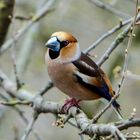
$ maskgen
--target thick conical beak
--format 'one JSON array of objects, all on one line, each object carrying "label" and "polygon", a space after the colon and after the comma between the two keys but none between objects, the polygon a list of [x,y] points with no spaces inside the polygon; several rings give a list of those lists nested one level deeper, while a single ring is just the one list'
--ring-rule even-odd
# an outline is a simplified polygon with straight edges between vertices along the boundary
[{"label": "thick conical beak", "polygon": [[45,45],[47,47],[54,51],[59,51],[60,49],[60,43],[57,38],[58,37],[53,37],[49,39]]}]

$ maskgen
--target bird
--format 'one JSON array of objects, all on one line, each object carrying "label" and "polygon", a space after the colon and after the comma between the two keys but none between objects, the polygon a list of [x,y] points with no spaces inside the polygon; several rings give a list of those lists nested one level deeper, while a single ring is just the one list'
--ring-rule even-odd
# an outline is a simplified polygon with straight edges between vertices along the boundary
[{"label": "bird", "polygon": [[[70,99],[66,100],[66,102],[63,109],[65,109],[64,108],[68,110],[71,106],[78,106],[79,102],[83,100],[96,100],[100,98],[103,98],[109,101],[115,96],[115,92],[112,87],[111,83],[105,72],[87,55],[82,52],[80,48],[79,43],[75,37],[70,33],[63,31],[59,31],[52,34],[49,40],[45,43],[45,47],[48,47],[47,51],[45,55],[45,62],[47,65],[48,74],[54,85],[56,87],[70,97]],[[120,106],[119,104],[116,100],[112,102],[112,105],[118,114],[122,117],[121,113],[120,112]]]}]

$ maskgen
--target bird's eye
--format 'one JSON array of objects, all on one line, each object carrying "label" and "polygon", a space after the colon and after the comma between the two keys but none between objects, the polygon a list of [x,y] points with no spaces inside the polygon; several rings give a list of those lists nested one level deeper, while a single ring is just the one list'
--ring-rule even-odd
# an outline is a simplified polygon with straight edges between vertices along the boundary
[{"label": "bird's eye", "polygon": [[70,41],[66,40],[61,42],[61,46],[64,47],[68,45],[70,43],[68,42]]}]

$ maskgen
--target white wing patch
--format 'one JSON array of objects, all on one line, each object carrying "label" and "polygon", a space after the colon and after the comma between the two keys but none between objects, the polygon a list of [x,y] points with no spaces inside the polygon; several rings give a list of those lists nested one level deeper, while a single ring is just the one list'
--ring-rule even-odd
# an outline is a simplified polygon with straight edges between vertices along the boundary
[{"label": "white wing patch", "polygon": [[83,61],[80,62],[84,65],[86,65],[84,66],[92,70],[96,70],[85,62]]},{"label": "white wing patch", "polygon": [[80,71],[76,71],[75,74],[80,77],[82,78],[82,79],[85,83],[90,84],[90,78],[92,78],[84,74],[79,72]]}]

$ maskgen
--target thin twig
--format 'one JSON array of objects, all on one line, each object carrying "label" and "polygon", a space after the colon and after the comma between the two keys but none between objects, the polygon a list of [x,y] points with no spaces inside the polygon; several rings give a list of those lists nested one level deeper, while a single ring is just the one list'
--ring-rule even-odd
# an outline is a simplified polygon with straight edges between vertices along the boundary
[{"label": "thin twig", "polygon": [[108,59],[109,59],[110,54],[114,51],[114,48],[115,50],[117,46],[121,43],[122,43],[122,41],[126,38],[128,33],[129,33],[130,28],[130,24],[124,31],[119,34],[109,47],[106,51],[102,56],[98,62],[96,63],[100,66]]},{"label": "thin twig", "polygon": [[[105,135],[106,136],[111,134],[116,138],[122,138],[122,140],[124,140],[125,139],[123,135],[118,129],[122,130],[131,127],[136,126],[140,127],[140,119],[135,119],[126,121],[129,123],[125,123],[125,121],[122,121],[123,122],[119,125],[115,127],[113,124],[91,124],[85,113],[81,110],[76,108],[77,107],[74,107],[70,108],[69,112],[62,112],[68,115],[69,114],[71,114],[76,120],[77,125],[79,129],[81,129],[83,133],[90,136],[94,134],[95,134],[103,136]],[[63,105],[58,103],[46,101],[40,96],[35,98],[35,94],[33,97],[33,94],[28,91],[21,91],[23,90],[18,91],[18,93],[13,91],[14,87],[15,85],[11,83],[4,73],[0,72],[0,83],[3,88],[7,91],[7,90],[14,94],[18,99],[22,99],[30,101],[33,101],[34,109],[40,112],[48,113],[59,114],[61,113],[61,109]],[[33,124],[34,120],[33,118],[30,124],[32,124],[30,128],[32,128]],[[10,89],[7,85],[11,84]],[[27,129],[30,130],[32,129]],[[124,122],[124,124],[122,123]],[[27,132],[29,132],[28,130]],[[26,136],[27,138],[27,135]]]},{"label": "thin twig", "polygon": [[[111,133],[112,134],[113,132],[114,137],[119,138],[125,139],[120,131],[115,127],[113,125],[109,126],[108,125],[106,126],[102,125],[104,126],[98,128],[98,125],[94,125],[90,125],[88,120],[86,116],[83,117],[82,115],[84,114],[81,112],[79,112],[73,113],[73,110],[72,113],[71,112],[70,112],[75,118],[79,127],[84,130],[82,131],[85,132],[85,133],[91,135],[89,134],[94,134],[95,131],[96,134],[96,132],[100,134],[100,133],[104,135],[106,135],[107,132],[107,135]],[[37,113],[37,117],[33,117],[31,121],[28,125],[26,133],[23,135],[22,140],[26,140],[29,134],[30,133],[34,123],[38,116],[38,115]],[[16,95],[18,94],[16,93],[20,91],[17,91],[13,94],[16,96],[21,99],[20,97],[24,98],[22,99],[27,98],[29,98],[29,100],[30,102],[30,98],[33,98],[28,96],[30,96],[31,95],[26,95],[26,93],[25,91],[23,95]],[[51,112],[51,110],[54,114],[53,110],[54,111],[50,103],[48,103],[48,106],[46,108],[48,109],[47,112]],[[61,113],[57,111],[59,111],[59,105],[55,106],[58,107],[54,110],[56,111],[54,112]],[[100,132],[103,128],[105,129],[109,129],[104,132]],[[45,108],[41,109],[43,108],[38,108],[43,112]],[[43,89],[43,92],[41,92],[41,95],[45,93]],[[39,107],[41,107],[41,105],[43,105],[41,102]],[[7,89],[10,91],[10,88]],[[84,126],[82,125],[86,125],[86,127]],[[5,89],[7,88],[5,87],[4,87]],[[0,81],[1,83],[1,78]],[[4,80],[3,78],[2,80]],[[4,84],[3,82],[2,84]],[[93,127],[95,126],[95,128]],[[93,131],[91,131],[92,129]],[[48,91],[48,88],[47,89]],[[48,108],[49,107],[51,108]],[[82,121],[79,121],[80,120]],[[90,131],[92,132],[89,132]]]},{"label": "thin twig", "polygon": [[126,76],[127,77],[134,80],[140,80],[140,75],[132,73],[132,72],[127,70],[126,74],[125,72]]},{"label": "thin twig", "polygon": [[27,101],[13,100],[11,101],[6,102],[4,101],[0,101],[0,104],[8,106],[23,105],[28,105],[32,103],[28,101]]},{"label": "thin twig", "polygon": [[87,0],[90,2],[94,4],[102,9],[103,9],[110,12],[111,13],[118,16],[119,17],[125,18],[129,18],[131,17],[127,14],[123,12],[121,12],[121,11],[114,8],[110,5],[104,3],[98,0]]},{"label": "thin twig", "polygon": [[[125,37],[126,37],[130,30],[131,27],[132,29],[131,34],[129,39],[128,42],[127,50],[125,54],[125,59],[124,63],[123,74],[119,84],[118,90],[117,90],[116,94],[106,106],[93,118],[93,123],[97,122],[98,119],[108,110],[115,99],[119,97],[121,88],[125,78],[125,72],[127,71],[128,57],[128,48],[131,46],[134,29],[135,24],[137,20],[137,16],[138,12],[137,14],[138,4],[138,0],[137,0],[136,5],[136,11],[134,19],[132,22],[130,27],[128,27],[120,34],[119,35],[115,41],[113,41],[117,43],[115,43],[116,44],[115,47],[116,47],[116,46],[118,43],[119,42],[120,44],[120,40],[122,42]],[[107,57],[110,56],[107,54],[110,54],[115,48],[112,47],[113,46],[114,46],[114,44],[114,42],[113,44],[113,45],[112,44],[107,51],[108,52],[103,55]],[[102,64],[100,60],[98,63],[100,65]],[[104,57],[102,57],[101,60],[103,60],[102,58]],[[108,55],[105,55],[106,54]]]},{"label": "thin twig", "polygon": [[[23,111],[16,106],[9,106],[11,107],[16,111],[25,123],[29,122],[28,121],[26,117],[24,115]],[[6,96],[6,94],[0,94],[0,97],[4,100],[6,101],[4,102],[9,102],[12,98],[10,96]]]},{"label": "thin twig", "polygon": [[84,140],[84,138],[83,134],[79,134],[80,140]]},{"label": "thin twig", "polygon": [[117,125],[117,126],[119,130],[123,130],[127,129],[131,127],[140,127],[140,119],[138,118],[136,118],[132,120],[124,120],[120,123],[122,124]]},{"label": "thin twig", "polygon": [[97,114],[95,115],[92,121],[92,123],[96,123],[101,116],[110,108],[113,102],[117,99],[119,95],[117,94],[114,96],[113,96],[109,103]]},{"label": "thin twig", "polygon": [[[14,74],[16,82],[17,88],[18,89],[20,89],[22,85],[20,81],[19,76],[17,70],[16,60],[15,56],[15,52],[14,47],[12,47],[11,52],[11,57],[13,65]],[[16,44],[16,42],[14,41],[12,46]]]},{"label": "thin twig", "polygon": [[3,44],[0,50],[0,54],[4,53],[6,50],[12,46],[13,42],[18,40],[21,36],[25,34],[32,25],[44,17],[48,11],[50,12],[51,5],[52,7],[53,5],[55,1],[56,0],[50,0],[40,9],[39,9],[29,22],[21,29],[20,29],[14,37],[13,39],[13,37],[7,41]]},{"label": "thin twig", "polygon": [[[131,23],[130,26],[129,24],[127,28],[123,30],[124,31],[120,33],[112,43],[106,51],[102,56],[98,62],[96,63],[100,66],[108,59],[110,55],[114,50],[114,48],[115,50],[117,46],[127,37],[128,37],[128,34],[130,30],[131,26]],[[140,13],[137,17],[137,21],[139,21],[140,19]],[[133,20],[132,23],[134,20],[133,18]]]},{"label": "thin twig", "polygon": [[33,115],[24,133],[21,139],[22,140],[27,140],[28,135],[29,135],[33,128],[33,126],[37,119],[39,114],[37,114],[39,113],[35,111],[34,110]]},{"label": "thin twig", "polygon": [[[40,28],[40,24],[42,23],[38,22],[34,24],[33,24],[29,30],[27,31],[26,36],[26,37],[20,47],[20,48],[17,58],[17,68],[18,74],[20,77],[24,76],[25,72],[25,71],[28,67],[27,68],[29,61],[30,63],[30,57],[31,59],[35,46],[36,42],[35,35],[39,32]],[[36,4],[35,9],[36,7],[36,11],[40,10],[44,5],[46,2],[46,0],[44,0],[40,1],[40,2]],[[48,12],[50,12],[49,9]],[[51,8],[50,10],[52,10]]]},{"label": "thin twig", "polygon": [[15,61],[13,64],[15,77],[17,86],[17,89],[20,89],[23,84],[22,82],[21,84],[21,82],[18,75],[17,70],[17,66]]},{"label": "thin twig", "polygon": [[79,127],[71,121],[69,119],[68,124],[69,124],[74,127],[77,128]]},{"label": "thin twig", "polygon": [[46,84],[46,86],[37,94],[43,96],[47,91],[53,87],[53,83],[54,82],[50,81]]},{"label": "thin twig", "polygon": [[131,135],[131,136],[126,135],[125,138],[128,140],[140,140],[140,136]]},{"label": "thin twig", "polygon": [[40,22],[36,23],[35,23],[26,34],[26,37],[20,47],[20,48],[17,58],[17,66],[18,74],[20,77],[24,76],[25,72],[25,71],[28,67],[27,68],[29,61],[30,63],[30,58],[32,57],[33,51],[35,47],[36,42],[34,37],[37,33],[39,30],[39,26]]},{"label": "thin twig", "polygon": [[119,94],[123,85],[126,75],[128,63],[128,53],[130,46],[131,48],[133,36],[135,28],[135,25],[137,21],[138,10],[137,12],[138,6],[138,0],[136,2],[136,8],[134,20],[132,22],[129,32],[130,33],[127,47],[125,50],[124,67],[123,65],[122,76],[122,77],[119,83],[119,87],[117,93],[118,94]]},{"label": "thin twig", "polygon": [[90,52],[98,46],[96,45],[98,45],[104,40],[111,35],[116,32],[123,27],[131,22],[133,18],[131,18],[129,19],[124,21],[120,21],[120,23],[111,29],[106,32],[102,35],[99,37],[101,38],[99,38],[91,45],[83,52],[86,53],[86,54]]},{"label": "thin twig", "polygon": [[[10,104],[9,108],[10,107],[16,111],[21,118],[25,124],[28,124],[28,120],[24,114],[24,112],[17,106],[11,106]],[[7,100],[7,103],[11,101],[12,99],[9,98],[11,97],[4,95],[6,94],[2,95],[4,94],[0,94],[0,98],[1,96],[6,102]],[[35,136],[36,140],[42,140],[41,136],[37,133],[39,132],[37,132],[34,130],[33,129],[33,133]],[[22,102],[21,100],[20,102]],[[23,102],[24,102],[24,101],[23,100]]]}]

